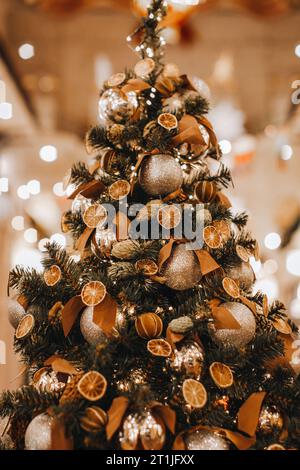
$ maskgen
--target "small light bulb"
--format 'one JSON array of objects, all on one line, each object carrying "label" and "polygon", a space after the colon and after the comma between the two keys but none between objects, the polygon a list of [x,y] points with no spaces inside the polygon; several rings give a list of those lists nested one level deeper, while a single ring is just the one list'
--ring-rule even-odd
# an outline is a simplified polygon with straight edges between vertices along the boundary
[{"label": "small light bulb", "polygon": [[127,36],[126,40],[127,42],[131,42],[132,39],[130,35],[128,36]]},{"label": "small light bulb", "polygon": [[23,60],[27,60],[33,57],[34,55],[34,47],[32,44],[26,43],[20,46],[18,50],[19,55]]}]

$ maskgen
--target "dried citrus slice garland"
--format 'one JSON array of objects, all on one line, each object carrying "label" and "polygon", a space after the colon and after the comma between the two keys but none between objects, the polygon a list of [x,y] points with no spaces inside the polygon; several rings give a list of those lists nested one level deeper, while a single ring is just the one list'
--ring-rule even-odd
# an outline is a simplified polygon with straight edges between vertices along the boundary
[{"label": "dried citrus slice garland", "polygon": [[194,408],[203,408],[207,401],[207,393],[205,388],[203,384],[193,379],[186,379],[183,383],[182,390],[183,396],[185,400],[188,404]]},{"label": "dried citrus slice garland", "polygon": [[81,297],[84,304],[88,306],[92,306],[92,307],[97,305],[103,301],[106,295],[106,288],[104,284],[102,282],[98,281],[92,281],[88,283],[82,288],[81,295]]},{"label": "dried citrus slice garland", "polygon": [[203,238],[206,244],[209,248],[216,249],[220,247],[221,245],[221,237],[217,230],[214,226],[211,225],[206,227],[203,230]]},{"label": "dried citrus slice garland", "polygon": [[228,241],[228,238],[229,240],[231,234],[230,223],[226,220],[216,220],[213,222],[213,226],[214,226],[221,237],[221,240],[224,242]]},{"label": "dried citrus slice garland", "polygon": [[146,59],[141,59],[141,60],[137,62],[134,68],[134,71],[137,76],[143,78],[148,76],[155,68],[155,63],[153,59],[149,58],[144,58]]},{"label": "dried citrus slice garland", "polygon": [[155,275],[158,271],[158,267],[156,263],[153,260],[149,259],[140,259],[142,260],[138,260],[135,264],[136,269],[144,274],[144,275],[149,276]]},{"label": "dried citrus slice garland", "polygon": [[35,318],[30,314],[26,314],[21,320],[16,330],[16,331],[15,335],[17,339],[22,339],[28,336],[32,331],[35,325]]},{"label": "dried citrus slice garland", "polygon": [[219,362],[214,362],[210,365],[209,370],[210,374],[214,382],[218,387],[222,388],[226,388],[230,387],[233,383],[233,374],[229,366]]},{"label": "dried citrus slice garland", "polygon": [[226,277],[222,280],[222,284],[224,289],[227,294],[234,298],[239,298],[240,296],[240,290],[236,282],[232,279],[228,277]]},{"label": "dried citrus slice garland", "polygon": [[85,398],[90,401],[96,401],[102,398],[105,393],[107,386],[107,381],[103,375],[96,371],[90,371],[83,375],[83,376],[78,383],[77,388],[80,394]]},{"label": "dried citrus slice garland", "polygon": [[59,282],[62,276],[60,267],[56,265],[54,265],[45,271],[43,276],[44,278],[44,280],[47,286],[53,286]]},{"label": "dried citrus slice garland", "polygon": [[164,114],[160,114],[158,118],[158,124],[164,128],[168,130],[171,130],[177,128],[178,124],[178,122],[176,116],[170,113],[162,113]]},{"label": "dried citrus slice garland", "polygon": [[163,339],[151,339],[153,340],[149,340],[147,344],[147,348],[150,353],[155,356],[165,357],[169,357],[171,355],[172,351],[171,345],[165,340]]},{"label": "dried citrus slice garland", "polygon": [[107,217],[107,213],[105,208],[100,204],[94,204],[92,205],[86,209],[83,215],[83,220],[87,227],[91,228],[95,228],[99,225],[104,223]]},{"label": "dried citrus slice garland", "polygon": [[110,197],[115,200],[119,200],[127,196],[130,192],[130,185],[128,181],[124,180],[118,180],[111,185],[108,190]]}]

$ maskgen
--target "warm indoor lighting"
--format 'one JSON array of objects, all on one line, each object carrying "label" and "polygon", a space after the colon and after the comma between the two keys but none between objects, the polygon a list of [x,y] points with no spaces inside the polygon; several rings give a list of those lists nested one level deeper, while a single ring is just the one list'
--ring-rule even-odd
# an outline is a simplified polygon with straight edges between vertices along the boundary
[{"label": "warm indoor lighting", "polygon": [[41,239],[38,243],[38,248],[41,252],[45,252],[46,250],[45,245],[50,242],[50,239],[46,238]]},{"label": "warm indoor lighting", "polygon": [[42,269],[41,260],[41,253],[37,250],[32,248],[28,248],[20,247],[15,250],[14,250],[13,254],[12,265],[16,265],[17,264],[23,266],[27,268],[33,268],[39,271],[43,270]]},{"label": "warm indoor lighting", "polygon": [[13,113],[12,108],[12,104],[4,101],[5,102],[0,103],[0,118],[4,120],[8,120],[12,118]]},{"label": "warm indoor lighting", "polygon": [[55,146],[49,145],[44,145],[46,146],[41,147],[39,154],[41,159],[44,161],[48,162],[52,162],[56,160],[57,158],[57,150]]},{"label": "warm indoor lighting", "polygon": [[61,197],[65,195],[65,192],[63,188],[63,184],[62,182],[58,182],[54,184],[52,189],[54,194],[57,196]]},{"label": "warm indoor lighting", "polygon": [[287,254],[286,263],[286,268],[289,273],[295,276],[299,276],[300,278],[300,250],[292,250]]},{"label": "warm indoor lighting", "polygon": [[256,282],[254,286],[254,291],[256,292],[260,291],[268,296],[269,300],[275,300],[278,296],[279,291],[278,287],[278,283],[276,279],[272,277],[268,278],[264,278],[257,281]]},{"label": "warm indoor lighting", "polygon": [[281,159],[286,161],[292,158],[293,154],[293,150],[291,146],[286,144],[281,147]]},{"label": "warm indoor lighting", "polygon": [[26,43],[20,46],[18,50],[19,55],[23,60],[27,60],[33,57],[34,55],[34,47],[32,44]]},{"label": "warm indoor lighting", "polygon": [[24,217],[22,216],[14,216],[11,221],[11,225],[13,229],[17,231],[21,231],[24,230]]},{"label": "warm indoor lighting", "polygon": [[28,190],[31,195],[36,195],[40,193],[40,182],[37,180],[30,180],[27,184],[27,186]]},{"label": "warm indoor lighting", "polygon": [[24,239],[29,243],[35,243],[37,240],[37,230],[33,228],[28,228],[30,229],[25,230],[24,235]]},{"label": "warm indoor lighting", "polygon": [[265,274],[275,274],[278,270],[278,264],[276,260],[270,259],[266,261],[265,260],[264,266],[264,270]]},{"label": "warm indoor lighting", "polygon": [[281,243],[281,238],[279,234],[274,232],[267,234],[264,240],[265,247],[271,250],[275,250],[275,249],[279,248],[279,247]]},{"label": "warm indoor lighting", "polygon": [[64,247],[66,246],[66,239],[64,235],[60,233],[55,233],[50,237],[50,241],[53,242],[55,242],[61,246]]},{"label": "warm indoor lighting", "polygon": [[9,188],[9,184],[8,179],[7,177],[4,177],[0,178],[0,192],[8,192]]},{"label": "warm indoor lighting", "polygon": [[224,139],[219,142],[219,145],[223,154],[225,155],[230,153],[232,149],[232,145],[230,141],[225,139]]},{"label": "warm indoor lighting", "polygon": [[17,194],[20,199],[26,200],[30,198],[30,194],[27,185],[20,185],[17,190]]},{"label": "warm indoor lighting", "polygon": [[300,44],[298,44],[295,48],[295,54],[299,59],[300,57]]}]

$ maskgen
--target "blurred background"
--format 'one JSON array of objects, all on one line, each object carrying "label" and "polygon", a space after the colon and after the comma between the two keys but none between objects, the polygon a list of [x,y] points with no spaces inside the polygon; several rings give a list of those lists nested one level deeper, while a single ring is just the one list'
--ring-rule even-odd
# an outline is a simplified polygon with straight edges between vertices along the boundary
[{"label": "blurred background", "polygon": [[[6,303],[8,270],[16,263],[39,268],[45,240],[56,240],[63,245],[66,239],[60,232],[60,213],[68,207],[62,187],[62,176],[74,161],[87,159],[83,143],[84,134],[91,125],[97,122],[97,97],[101,83],[111,75],[135,64],[137,59],[126,43],[126,37],[132,32],[148,0],[1,0],[0,5],[0,278],[0,365],[0,389],[14,387],[20,382],[22,369],[12,351],[13,331],[7,320]],[[252,263],[257,277],[255,288],[267,293],[270,299],[278,298],[285,302],[291,317],[300,324],[300,27],[300,0],[201,0],[197,6],[186,5],[186,0],[171,1],[164,34],[168,45],[166,60],[177,63],[182,72],[198,78],[201,89],[212,105],[210,116],[220,141],[226,163],[232,169],[235,186],[230,195],[235,210],[246,210],[250,215],[250,227],[261,245],[261,261]]]}]

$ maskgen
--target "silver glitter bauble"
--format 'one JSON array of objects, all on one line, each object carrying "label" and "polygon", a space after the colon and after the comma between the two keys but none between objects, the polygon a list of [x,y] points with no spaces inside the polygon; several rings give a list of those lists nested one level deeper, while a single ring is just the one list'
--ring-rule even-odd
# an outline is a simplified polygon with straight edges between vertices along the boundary
[{"label": "silver glitter bauble", "polygon": [[193,250],[188,250],[185,244],[179,244],[174,248],[170,257],[164,265],[161,272],[162,276],[166,278],[165,284],[172,289],[181,291],[193,288],[198,283],[201,277],[200,265]]},{"label": "silver glitter bauble", "polygon": [[176,372],[182,374],[186,377],[192,378],[196,380],[200,379],[203,366],[204,358],[204,351],[200,345],[193,341],[187,341],[181,344],[180,350],[175,349],[173,358],[168,360],[168,364],[171,369]]},{"label": "silver glitter bauble", "polygon": [[79,194],[73,199],[71,207],[71,212],[73,213],[80,212],[83,214],[87,208],[91,206],[93,204],[92,203],[91,199],[89,199]]},{"label": "silver glitter bauble", "polygon": [[9,298],[8,301],[8,318],[11,325],[16,329],[21,319],[26,315],[26,311],[23,307],[17,300]]},{"label": "silver glitter bauble", "polygon": [[135,450],[137,445],[139,436],[140,416],[136,413],[134,414],[130,414],[126,417],[124,421],[122,430],[119,437],[121,448],[124,450]]},{"label": "silver glitter bauble", "polygon": [[240,262],[242,263],[237,266],[235,266],[226,270],[226,275],[237,282],[241,288],[247,290],[251,288],[255,281],[255,275],[250,263],[244,262]]},{"label": "silver glitter bauble", "polygon": [[83,311],[80,321],[80,329],[82,334],[85,339],[90,345],[95,346],[105,341],[105,335],[100,327],[93,322],[93,313],[94,315],[93,307],[86,307]]},{"label": "silver glitter bauble", "polygon": [[98,226],[95,230],[95,240],[97,248],[95,251],[95,247],[91,243],[92,250],[96,256],[99,255],[101,256],[109,254],[111,249],[113,245],[116,241],[116,234],[115,229],[114,231],[112,227],[106,228],[104,228],[100,226]]},{"label": "silver glitter bauble", "polygon": [[154,417],[150,411],[147,411],[142,418],[141,422],[140,431],[140,439],[144,450],[159,450],[163,447],[165,440],[165,429],[162,424],[159,423]]},{"label": "silver glitter bauble", "polygon": [[263,405],[260,414],[258,422],[258,431],[263,434],[267,435],[272,434],[277,431],[281,431],[283,427],[283,418],[281,413],[276,406],[272,405]]},{"label": "silver glitter bauble", "polygon": [[158,154],[145,158],[142,163],[139,175],[139,182],[143,190],[148,194],[154,196],[169,194],[179,189],[183,181],[183,173],[179,162],[170,155]]},{"label": "silver glitter bauble", "polygon": [[51,426],[52,418],[48,414],[44,413],[38,415],[31,421],[26,430],[25,435],[25,450],[51,450]]},{"label": "silver glitter bauble", "polygon": [[228,302],[221,305],[226,308],[238,322],[240,325],[240,329],[220,329],[214,331],[214,336],[218,343],[226,345],[234,346],[237,348],[241,348],[245,346],[254,338],[256,329],[256,322],[253,314],[249,308],[244,305],[240,303],[234,302]]},{"label": "silver glitter bauble", "polygon": [[127,373],[125,377],[120,379],[116,381],[116,385],[117,389],[121,392],[130,392],[136,388],[136,386],[146,385],[148,382],[148,371],[140,367],[137,367],[132,369]]},{"label": "silver glitter bauble", "polygon": [[41,392],[46,392],[51,393],[56,392],[60,392],[65,389],[66,384],[65,382],[61,382],[58,378],[58,377],[55,371],[45,370],[40,372],[41,373],[37,380],[34,383],[35,388]]},{"label": "silver glitter bauble", "polygon": [[207,450],[224,451],[229,450],[229,445],[227,441],[216,433],[212,431],[206,430],[198,430],[189,434],[185,438],[186,450]]},{"label": "silver glitter bauble", "polygon": [[125,122],[133,116],[136,111],[138,107],[138,101],[136,93],[133,91],[125,93],[118,89],[107,89],[101,96],[99,100],[98,107],[99,116],[101,120],[108,121],[112,121],[117,123],[121,123]]}]

